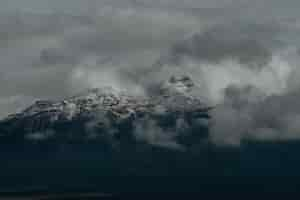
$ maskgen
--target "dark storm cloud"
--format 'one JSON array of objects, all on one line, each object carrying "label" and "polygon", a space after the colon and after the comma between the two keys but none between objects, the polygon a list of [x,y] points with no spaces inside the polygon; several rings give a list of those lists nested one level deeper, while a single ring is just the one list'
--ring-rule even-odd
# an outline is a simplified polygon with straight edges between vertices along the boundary
[{"label": "dark storm cloud", "polygon": [[239,62],[253,66],[260,67],[266,65],[270,60],[273,46],[280,43],[274,40],[280,29],[279,25],[275,24],[249,24],[246,22],[229,24],[222,25],[218,25],[200,34],[196,34],[192,37],[175,45],[174,46],[171,51],[171,58],[178,62],[181,59],[186,55],[201,61],[212,62],[219,62],[225,59],[237,59]]},{"label": "dark storm cloud", "polygon": [[43,66],[43,65],[47,65],[47,66],[51,65],[62,64],[71,64],[75,62],[76,62],[76,57],[68,52],[61,49],[51,48],[44,48],[46,49],[42,49],[40,53],[40,63],[37,63]]}]

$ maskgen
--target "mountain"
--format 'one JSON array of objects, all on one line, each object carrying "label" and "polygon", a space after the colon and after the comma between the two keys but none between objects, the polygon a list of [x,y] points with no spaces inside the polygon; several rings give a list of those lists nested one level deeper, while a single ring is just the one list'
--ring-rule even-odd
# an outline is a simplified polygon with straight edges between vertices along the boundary
[{"label": "mountain", "polygon": [[182,146],[190,146],[201,141],[208,138],[208,125],[210,117],[209,113],[210,107],[201,101],[201,99],[193,92],[198,89],[191,79],[187,76],[173,76],[168,80],[163,82],[158,85],[155,91],[151,91],[147,96],[137,96],[130,95],[123,91],[119,91],[109,87],[90,89],[78,95],[58,101],[42,100],[37,101],[31,106],[19,113],[9,116],[0,122],[0,136],[1,141],[65,141],[101,141],[110,144],[120,144],[145,143],[153,145]]}]

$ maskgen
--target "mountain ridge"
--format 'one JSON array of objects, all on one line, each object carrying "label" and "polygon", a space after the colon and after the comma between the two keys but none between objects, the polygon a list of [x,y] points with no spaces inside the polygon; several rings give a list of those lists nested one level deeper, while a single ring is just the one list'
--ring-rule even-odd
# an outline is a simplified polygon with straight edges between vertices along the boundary
[{"label": "mountain ridge", "polygon": [[98,140],[105,141],[109,143],[121,143],[125,141],[128,143],[145,142],[152,145],[171,144],[189,146],[196,142],[208,137],[208,125],[210,117],[209,110],[213,108],[204,104],[199,97],[193,95],[192,91],[197,88],[189,76],[181,75],[183,76],[172,76],[169,80],[162,82],[159,86],[157,91],[147,96],[142,96],[130,95],[123,91],[119,91],[109,87],[89,89],[78,95],[58,101],[41,100],[37,101],[32,105],[21,112],[10,116],[0,121],[0,130],[1,138],[11,138],[10,139],[42,141],[55,138],[63,141],[82,140]]}]

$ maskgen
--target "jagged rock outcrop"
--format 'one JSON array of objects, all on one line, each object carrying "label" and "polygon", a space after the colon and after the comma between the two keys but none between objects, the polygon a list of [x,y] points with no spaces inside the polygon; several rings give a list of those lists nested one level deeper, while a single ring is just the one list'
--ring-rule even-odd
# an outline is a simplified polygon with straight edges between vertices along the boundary
[{"label": "jagged rock outcrop", "polygon": [[167,81],[160,84],[157,91],[147,96],[134,96],[109,88],[91,89],[79,95],[59,101],[37,101],[31,106],[20,113],[9,116],[0,122],[0,128],[1,140],[41,140],[76,141],[99,140],[113,143],[117,143],[128,142],[126,143],[144,142],[152,144],[171,143],[187,146],[208,136],[209,111],[211,108],[201,102],[200,98],[192,94],[196,87],[191,79],[187,76],[181,76],[177,77],[172,77]]}]

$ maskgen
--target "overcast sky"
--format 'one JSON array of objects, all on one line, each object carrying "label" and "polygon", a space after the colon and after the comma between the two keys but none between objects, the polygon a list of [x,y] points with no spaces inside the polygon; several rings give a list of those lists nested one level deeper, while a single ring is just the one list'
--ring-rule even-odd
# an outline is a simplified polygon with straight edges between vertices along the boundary
[{"label": "overcast sky", "polygon": [[[300,1],[295,0],[127,0],[0,0],[0,118],[23,109],[37,99],[57,99],[72,95],[86,88],[108,85],[131,92],[142,93],[151,82],[168,78],[170,74],[183,73],[190,75],[201,87],[202,93],[211,103],[219,105],[214,114],[215,125],[212,136],[217,141],[228,140],[234,144],[242,136],[261,130],[265,133],[258,137],[281,137],[279,132],[288,132],[287,137],[299,137],[296,133],[300,131],[296,119],[300,119],[300,112],[296,111],[300,82],[299,58]],[[262,106],[268,111],[264,116],[257,117]],[[275,111],[281,113],[281,119],[271,120]],[[284,102],[291,104],[283,111],[279,108]],[[238,133],[232,135],[232,130]]]}]

